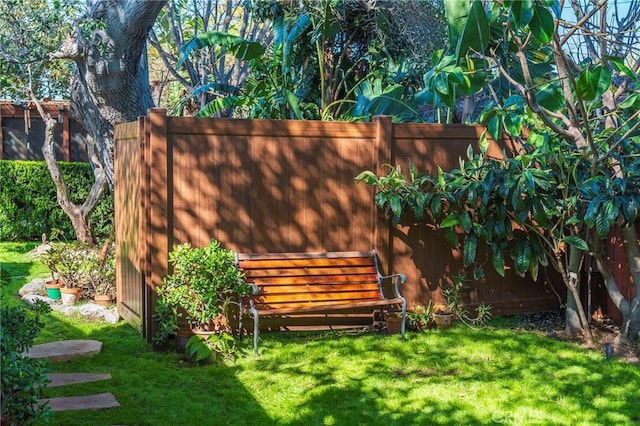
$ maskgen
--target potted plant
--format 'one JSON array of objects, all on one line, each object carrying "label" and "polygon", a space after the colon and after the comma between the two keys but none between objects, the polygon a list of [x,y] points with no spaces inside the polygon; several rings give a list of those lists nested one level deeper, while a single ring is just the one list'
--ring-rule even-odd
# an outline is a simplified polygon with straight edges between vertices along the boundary
[{"label": "potted plant", "polygon": [[102,306],[107,306],[112,302],[116,295],[115,274],[115,256],[113,246],[108,240],[99,251],[91,251],[90,256],[86,259],[89,264],[88,273],[88,277],[93,294],[95,303]]},{"label": "potted plant", "polygon": [[[188,243],[175,246],[169,254],[169,260],[174,272],[164,277],[162,286],[157,289],[156,311],[154,317],[158,321],[159,329],[153,340],[157,343],[165,342],[172,335],[183,337],[186,345],[186,339],[196,332],[212,334],[231,333],[227,320],[229,307],[242,297],[248,294],[249,287],[244,281],[244,275],[235,267],[235,257],[233,251],[222,248],[219,242],[213,239],[207,247],[195,248]],[[182,345],[177,344],[179,351]]]},{"label": "potted plant", "polygon": [[389,334],[397,334],[401,333],[402,321],[401,313],[397,312],[385,312],[384,316],[386,332]]},{"label": "potted plant", "polygon": [[80,298],[82,290],[89,286],[89,276],[91,268],[91,262],[87,261],[91,256],[92,252],[89,247],[84,244],[76,243],[63,243],[59,242],[48,244],[46,248],[38,252],[37,257],[42,262],[48,267],[51,273],[51,277],[61,283],[61,295],[63,304],[72,304]]},{"label": "potted plant", "polygon": [[433,320],[434,309],[430,300],[426,307],[422,305],[416,305],[412,311],[407,312],[407,321],[409,328],[418,331],[426,330],[431,324]]},{"label": "potted plant", "polygon": [[463,301],[463,295],[468,289],[464,284],[467,279],[464,270],[450,277],[454,283],[441,290],[446,300],[446,306],[437,308],[432,316],[438,328],[444,328],[449,327],[455,323],[458,319],[465,324],[471,327],[478,326],[483,326],[491,316],[491,307],[482,303],[477,307],[475,317],[470,316],[466,305]]},{"label": "potted plant", "polygon": [[62,283],[58,279],[54,277],[50,277],[45,280],[45,288],[47,292],[48,297],[53,300],[59,300],[61,297],[61,291]]}]

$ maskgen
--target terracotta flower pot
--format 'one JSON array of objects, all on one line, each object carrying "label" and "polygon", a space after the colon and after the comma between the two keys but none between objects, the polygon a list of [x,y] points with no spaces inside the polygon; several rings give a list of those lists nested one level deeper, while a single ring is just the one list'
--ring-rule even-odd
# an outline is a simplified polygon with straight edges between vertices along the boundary
[{"label": "terracotta flower pot", "polygon": [[197,334],[201,335],[206,336],[216,333],[216,331],[203,330],[199,329],[192,329],[187,326],[182,326],[184,327],[180,327],[176,333],[175,339],[176,343],[176,352],[184,353],[186,349],[186,344],[190,337]]},{"label": "terracotta flower pot", "polygon": [[106,307],[107,306],[111,303],[113,299],[113,295],[95,295],[94,298],[94,302],[98,305]]},{"label": "terracotta flower pot", "polygon": [[45,289],[46,287],[48,297],[53,300],[59,300],[61,297],[61,285],[57,280],[49,279],[45,281]]},{"label": "terracotta flower pot", "polygon": [[60,287],[62,302],[65,305],[72,305],[76,303],[80,296],[81,289],[77,288]]},{"label": "terracotta flower pot", "polygon": [[446,312],[448,313],[434,313],[433,318],[437,328],[447,328],[452,326],[455,322],[456,318],[454,314]]},{"label": "terracotta flower pot", "polygon": [[386,325],[387,333],[390,334],[397,334],[401,333],[401,328],[402,320],[400,317],[394,316],[389,316],[386,320]]}]

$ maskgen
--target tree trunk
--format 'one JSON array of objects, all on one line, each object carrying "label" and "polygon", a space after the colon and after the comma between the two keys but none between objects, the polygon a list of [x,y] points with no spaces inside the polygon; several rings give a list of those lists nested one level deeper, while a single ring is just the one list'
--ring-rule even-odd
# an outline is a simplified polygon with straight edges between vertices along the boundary
[{"label": "tree trunk", "polygon": [[584,327],[580,318],[579,309],[582,305],[579,297],[581,280],[580,279],[580,270],[583,256],[583,252],[572,246],[567,246],[569,253],[569,259],[567,267],[568,271],[565,282],[567,289],[567,301],[565,321],[565,330],[571,335],[576,335],[582,331]]},{"label": "tree trunk", "polygon": [[53,181],[56,187],[57,201],[63,210],[71,220],[77,239],[82,242],[92,246],[94,242],[92,233],[88,222],[88,218],[90,214],[95,208],[103,192],[105,185],[103,174],[93,174],[96,178],[88,197],[86,199],[82,206],[78,206],[69,199],[66,185],[64,181],[59,167],[56,161],[54,151],[54,134],[56,122],[50,115],[46,113],[36,98],[31,96],[45,124],[45,137],[42,150],[44,158]]},{"label": "tree trunk", "polygon": [[166,1],[108,0],[99,0],[93,3],[91,10],[81,20],[93,28],[85,32],[80,26],[76,38],[68,41],[53,57],[71,59],[75,61],[78,69],[77,78],[72,88],[71,116],[85,128],[91,137],[93,145],[89,147],[90,152],[96,152],[100,168],[104,170],[105,178],[111,193],[114,188],[113,140],[115,123],[132,121],[145,114],[153,105],[149,83],[146,53],[146,38],[156,18]]},{"label": "tree trunk", "polygon": [[[623,317],[621,332],[621,337],[635,343],[640,343],[640,337],[638,333],[640,332],[640,294],[638,281],[633,274],[636,291],[636,295],[631,299],[627,299],[625,294],[621,292],[604,256],[601,250],[596,250],[594,253],[594,258],[601,273],[610,298],[614,304],[620,311]],[[625,248],[625,253],[631,269],[633,268],[633,257],[630,261],[628,256],[633,256],[633,252],[637,253],[637,241],[635,248],[631,246],[631,243],[636,241],[636,237],[629,238],[636,233],[634,225],[629,227],[624,227],[621,231]]]},{"label": "tree trunk", "polygon": [[580,270],[582,263],[584,252],[572,246],[567,246],[569,253],[569,258],[567,268],[565,271],[563,255],[561,251],[556,251],[556,257],[563,280],[567,288],[566,330],[570,335],[582,334],[585,339],[586,346],[593,346],[593,337],[588,320],[580,299],[579,289],[580,287]]},{"label": "tree trunk", "polygon": [[628,303],[615,304],[623,314],[623,321],[621,329],[622,336],[632,342],[640,343],[640,250],[638,244],[638,240],[637,231],[635,225],[622,226],[620,230],[623,240],[623,245],[629,269],[635,288],[635,296],[624,301]]}]

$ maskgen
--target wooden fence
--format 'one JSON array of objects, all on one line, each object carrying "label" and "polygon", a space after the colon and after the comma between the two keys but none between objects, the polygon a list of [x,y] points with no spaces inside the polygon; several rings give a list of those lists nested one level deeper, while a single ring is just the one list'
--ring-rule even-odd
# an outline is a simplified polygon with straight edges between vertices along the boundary
[{"label": "wooden fence", "polygon": [[[42,148],[45,135],[45,126],[34,104],[20,105],[5,101],[0,103],[0,159],[15,160],[43,160]],[[87,162],[88,158],[86,146],[86,133],[80,125],[69,117],[69,107],[68,102],[43,102],[42,105],[46,113],[58,121],[54,134],[55,155],[58,160],[67,161],[78,161]]]},{"label": "wooden fence", "polygon": [[[378,117],[371,123],[213,119],[168,117],[163,109],[153,109],[139,121],[116,126],[115,161],[115,196],[118,300],[120,313],[149,340],[154,333],[155,289],[169,270],[168,253],[174,244],[186,242],[202,247],[215,237],[226,247],[241,252],[378,250],[385,273],[402,272],[409,277],[404,291],[410,307],[430,301],[443,302],[441,288],[460,267],[460,253],[451,250],[439,232],[412,222],[391,226],[374,205],[372,188],[353,179],[363,170],[385,173],[385,164],[400,164],[406,171],[409,158],[420,171],[436,172],[438,165],[446,170],[456,167],[470,144],[476,147],[483,128],[477,126],[422,124],[394,124],[389,117]],[[489,269],[483,282],[471,282],[467,302],[476,304],[482,301],[493,306],[495,313],[511,313],[556,308],[560,302],[554,291],[563,294],[562,282],[548,283],[542,273],[539,282],[516,276],[510,269],[504,278]],[[490,152],[498,156],[505,147],[492,142]]]}]

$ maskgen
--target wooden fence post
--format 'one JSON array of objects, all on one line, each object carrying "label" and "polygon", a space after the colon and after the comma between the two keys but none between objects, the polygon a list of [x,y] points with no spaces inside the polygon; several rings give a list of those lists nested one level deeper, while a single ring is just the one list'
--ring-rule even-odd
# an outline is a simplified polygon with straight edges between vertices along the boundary
[{"label": "wooden fence post", "polygon": [[168,258],[170,239],[170,225],[172,221],[169,217],[172,213],[170,206],[172,188],[170,172],[171,154],[167,136],[167,122],[166,109],[154,108],[149,110],[149,139],[148,160],[145,165],[145,173],[148,177],[148,225],[146,229],[146,248],[149,272],[150,281],[146,281],[145,326],[145,334],[149,342],[158,329],[153,317],[156,305],[156,288],[162,284],[162,279],[169,271]]},{"label": "wooden fence post", "polygon": [[[391,116],[374,116],[373,121],[376,125],[375,138],[376,160],[376,170],[372,171],[378,175],[386,171],[381,167],[386,164],[394,165],[395,159],[395,144],[393,138],[393,124]],[[385,273],[389,274],[392,270],[393,260],[393,231],[391,221],[385,218],[383,213],[374,204],[373,208],[376,209],[378,217],[375,228],[375,243],[377,247],[386,247],[386,251],[381,253],[382,257],[381,262],[386,263]],[[378,229],[384,222],[387,232],[379,232]]]}]

